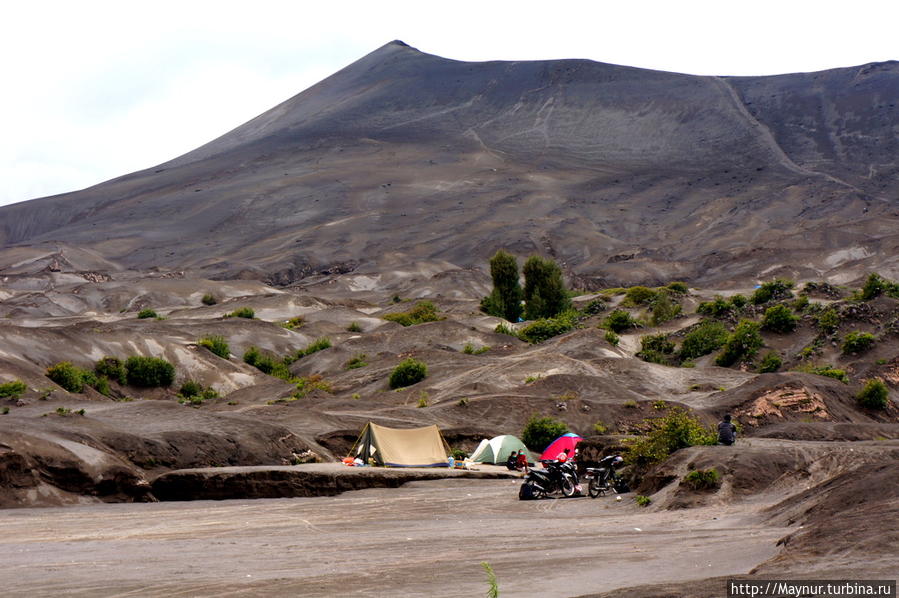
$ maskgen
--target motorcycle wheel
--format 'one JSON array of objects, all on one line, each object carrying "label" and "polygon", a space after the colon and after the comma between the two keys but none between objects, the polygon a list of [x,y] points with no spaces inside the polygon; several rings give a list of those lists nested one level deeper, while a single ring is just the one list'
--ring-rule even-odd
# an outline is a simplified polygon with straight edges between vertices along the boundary
[{"label": "motorcycle wheel", "polygon": [[590,497],[594,499],[603,494],[603,491],[599,484],[598,480],[594,478],[590,480],[590,483],[588,487],[588,493]]},{"label": "motorcycle wheel", "polygon": [[567,498],[574,497],[576,490],[574,482],[569,475],[564,475],[561,481],[561,490],[563,495]]}]

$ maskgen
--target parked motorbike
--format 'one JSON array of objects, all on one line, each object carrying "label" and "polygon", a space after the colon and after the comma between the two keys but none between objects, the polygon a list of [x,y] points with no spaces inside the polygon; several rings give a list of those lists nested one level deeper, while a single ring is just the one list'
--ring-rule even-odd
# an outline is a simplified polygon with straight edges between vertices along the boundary
[{"label": "parked motorbike", "polygon": [[572,462],[560,463],[553,461],[542,461],[546,469],[531,469],[525,476],[519,491],[519,500],[544,498],[551,494],[560,493],[565,497],[571,497],[578,493],[579,484],[576,470]]},{"label": "parked motorbike", "polygon": [[627,485],[618,475],[615,470],[618,467],[623,463],[623,459],[618,455],[610,455],[599,461],[596,468],[587,468],[585,478],[588,482],[588,494],[592,499],[610,492],[622,493],[630,491]]}]

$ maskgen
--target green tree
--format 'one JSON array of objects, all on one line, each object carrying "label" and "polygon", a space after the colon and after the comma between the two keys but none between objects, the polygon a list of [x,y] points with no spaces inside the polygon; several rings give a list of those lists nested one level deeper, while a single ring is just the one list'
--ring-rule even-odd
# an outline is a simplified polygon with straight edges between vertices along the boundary
[{"label": "green tree", "polygon": [[521,438],[525,445],[533,450],[541,452],[554,440],[563,434],[567,433],[569,430],[566,424],[551,417],[539,417],[532,415],[526,424],[522,431]]},{"label": "green tree", "polygon": [[531,256],[524,264],[523,271],[525,278],[524,296],[525,304],[525,317],[530,320],[542,318],[551,318],[571,308],[571,302],[563,281],[561,268],[552,259],[545,259],[538,256]]},{"label": "green tree", "polygon": [[883,381],[875,378],[866,380],[864,386],[856,396],[859,405],[865,408],[882,410],[887,408],[889,389]]},{"label": "green tree", "polygon": [[490,269],[493,282],[493,289],[490,294],[482,299],[481,309],[492,316],[502,317],[511,322],[517,322],[522,313],[522,303],[523,293],[519,280],[519,273],[516,257],[503,250],[499,250],[490,260]]},{"label": "green tree", "polygon": [[782,304],[777,304],[767,309],[764,314],[762,321],[762,327],[777,333],[788,333],[795,329],[800,318],[794,314],[790,308]]}]

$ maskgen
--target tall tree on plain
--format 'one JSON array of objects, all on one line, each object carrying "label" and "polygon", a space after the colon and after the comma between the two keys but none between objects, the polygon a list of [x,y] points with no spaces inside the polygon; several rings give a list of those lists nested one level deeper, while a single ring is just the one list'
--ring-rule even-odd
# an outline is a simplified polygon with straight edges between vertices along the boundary
[{"label": "tall tree on plain", "polygon": [[553,317],[570,308],[571,303],[563,281],[561,268],[552,259],[545,259],[538,256],[531,256],[525,263],[523,270],[525,281],[524,294],[526,319],[533,319]]},{"label": "tall tree on plain", "polygon": [[517,322],[522,312],[521,302],[523,293],[519,280],[519,272],[516,257],[503,250],[499,250],[490,260],[490,269],[493,282],[493,289],[490,294],[481,301],[481,309],[491,315],[502,317],[511,322]]}]

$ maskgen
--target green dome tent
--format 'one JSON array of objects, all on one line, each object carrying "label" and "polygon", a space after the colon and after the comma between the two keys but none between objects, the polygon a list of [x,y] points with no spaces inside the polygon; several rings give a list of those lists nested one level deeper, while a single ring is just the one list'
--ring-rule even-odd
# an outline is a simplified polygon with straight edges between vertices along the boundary
[{"label": "green dome tent", "polygon": [[513,435],[501,435],[488,440],[483,440],[472,454],[469,460],[475,462],[498,464],[504,464],[507,460],[513,451],[524,451],[527,456],[529,463],[534,463],[534,458],[522,441]]}]

